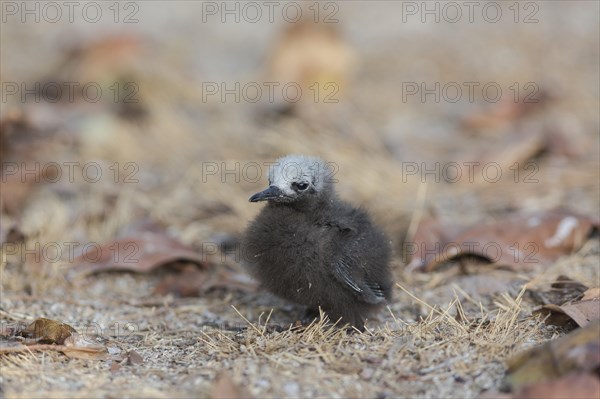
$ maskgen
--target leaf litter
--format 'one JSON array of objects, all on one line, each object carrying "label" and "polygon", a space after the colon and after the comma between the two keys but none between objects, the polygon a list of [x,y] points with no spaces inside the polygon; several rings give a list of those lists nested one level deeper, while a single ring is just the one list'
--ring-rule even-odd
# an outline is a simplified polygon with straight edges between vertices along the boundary
[{"label": "leaf litter", "polygon": [[[88,339],[77,332],[74,328],[67,324],[57,321],[45,318],[38,318],[25,328],[19,331],[14,331],[10,338],[5,337],[0,344],[0,354],[23,352],[50,350],[58,351],[71,358],[97,360],[104,360],[108,359],[108,355],[107,348],[103,345]],[[25,337],[23,341],[16,340],[18,336]]]},{"label": "leaf litter", "polygon": [[[600,287],[589,288],[578,282],[571,280],[564,276],[559,276],[559,280],[550,287],[561,289],[561,295],[551,303],[546,303],[540,308],[534,310],[534,313],[539,313],[544,316],[548,316],[546,320],[550,323],[564,326],[571,320],[575,322],[579,327],[585,327],[592,321],[600,320]],[[537,291],[536,296],[545,298],[545,294]],[[565,288],[569,289],[565,292]]]},{"label": "leaf litter", "polygon": [[515,356],[508,361],[508,371],[507,382],[509,389],[518,393],[514,397],[557,397],[597,397],[600,392],[600,320],[596,320],[584,328],[576,330],[565,336]]},{"label": "leaf litter", "polygon": [[256,283],[246,275],[233,270],[225,264],[216,265],[209,255],[181,243],[163,232],[157,231],[145,231],[121,238],[109,243],[96,247],[74,259],[73,264],[67,275],[72,281],[89,275],[104,272],[125,272],[148,273],[155,271],[159,268],[167,269],[176,273],[169,274],[156,285],[154,293],[161,295],[172,294],[181,297],[192,297],[201,295],[207,291],[216,288],[235,289],[251,292],[256,288]]},{"label": "leaf litter", "polygon": [[[78,396],[91,391],[94,396],[167,397],[209,396],[213,390],[220,396],[319,396],[363,397],[476,395],[497,387],[506,368],[503,361],[524,348],[562,336],[563,332],[530,312],[539,302],[526,285],[528,280],[557,271],[587,284],[597,276],[590,264],[597,261],[597,242],[587,240],[588,253],[576,253],[591,232],[584,227],[594,220],[569,213],[566,219],[549,210],[555,202],[593,214],[595,182],[593,170],[596,160],[583,157],[576,164],[558,165],[572,175],[544,173],[554,184],[542,184],[543,193],[517,189],[518,204],[508,201],[499,187],[474,194],[480,202],[473,206],[472,197],[456,199],[448,187],[435,187],[427,200],[438,200],[450,223],[432,223],[433,234],[412,241],[446,243],[456,239],[472,239],[483,245],[499,240],[503,250],[513,237],[529,240],[523,224],[503,225],[506,210],[536,207],[546,229],[533,242],[545,245],[543,266],[533,271],[502,259],[510,268],[502,275],[476,264],[478,275],[465,265],[459,270],[445,270],[422,253],[424,274],[412,273],[399,258],[394,259],[395,278],[402,284],[388,312],[377,316],[363,335],[333,326],[325,317],[309,326],[291,327],[298,313],[296,308],[249,289],[238,268],[219,264],[196,247],[180,243],[201,243],[219,230],[238,235],[251,215],[245,202],[251,185],[197,184],[203,161],[217,159],[272,159],[272,153],[319,152],[341,162],[343,172],[353,177],[345,188],[355,201],[367,204],[395,242],[405,231],[413,210],[410,186],[389,184],[400,176],[399,160],[387,153],[378,137],[361,134],[366,125],[353,106],[375,116],[396,105],[381,86],[372,95],[351,78],[353,50],[339,32],[311,31],[310,25],[291,35],[289,50],[274,48],[274,58],[280,57],[283,74],[297,71],[313,80],[334,80],[355,95],[347,123],[337,131],[316,118],[285,116],[260,127],[199,101],[194,85],[178,74],[152,75],[159,68],[142,54],[153,44],[128,37],[111,37],[86,43],[63,55],[61,67],[52,70],[59,80],[97,81],[103,76],[122,83],[130,73],[144,90],[142,118],[122,118],[136,113],[118,104],[25,104],[23,111],[36,125],[77,132],[78,142],[65,153],[86,159],[135,160],[145,169],[150,158],[165,175],[145,176],[128,197],[122,185],[95,186],[72,184],[65,202],[87,208],[90,198],[83,194],[109,190],[111,197],[96,216],[76,218],[62,229],[55,219],[36,224],[31,221],[56,212],[56,184],[48,191],[26,189],[9,213],[31,215],[17,222],[29,239],[43,243],[69,240],[72,227],[104,242],[102,255],[90,262],[90,253],[68,266],[70,280],[65,281],[65,268],[50,264],[47,273],[35,273],[18,261],[2,259],[2,317],[13,320],[32,320],[31,314],[44,314],[59,320],[98,320],[103,327],[117,320],[128,320],[135,327],[124,335],[105,331],[97,337],[110,354],[104,362],[84,348],[74,332],[60,344],[10,342],[16,349],[2,354],[3,384],[10,396]],[[521,129],[498,139],[500,151],[482,152],[483,161],[522,162],[536,157],[545,167],[556,160],[543,128],[520,139]],[[489,120],[469,125],[477,134],[534,122],[555,102],[536,106],[492,111]],[[171,230],[146,239],[138,230],[120,237],[116,232],[137,218],[151,215]],[[313,40],[323,45],[319,51],[334,61],[304,60],[302,44]],[[140,250],[137,265],[125,263],[126,251],[117,259],[107,255],[128,244]],[[565,358],[577,365],[577,356],[590,342],[576,340]],[[475,136],[462,140],[458,131],[449,141],[435,139],[443,149],[452,141],[468,149]],[[375,59],[363,72],[375,82],[381,77]],[[170,280],[159,273],[159,268],[179,270],[179,277]],[[447,260],[485,253],[462,249]],[[54,321],[55,337],[62,339],[68,328]],[[365,154],[374,155],[369,169],[358,164]],[[592,384],[587,373],[567,382]],[[81,359],[64,359],[72,344]],[[478,216],[487,222],[463,231]],[[433,146],[425,148],[435,158],[444,155]],[[417,150],[414,139],[406,136],[406,148]],[[384,58],[395,68],[403,68],[386,53]],[[39,288],[28,292],[20,287],[38,283]],[[199,146],[197,126],[206,126]],[[241,141],[236,128],[253,138]],[[491,211],[501,222],[487,223]],[[3,336],[16,332],[2,325]],[[244,394],[233,381],[243,381]],[[180,180],[182,167],[190,171]],[[206,287],[220,290],[211,294]]]},{"label": "leaf litter", "polygon": [[495,265],[509,268],[516,271],[531,268],[537,265],[549,265],[562,256],[578,250],[598,228],[598,221],[591,218],[560,211],[552,211],[543,213],[510,215],[497,222],[483,223],[465,227],[448,226],[436,219],[426,219],[421,222],[412,241],[404,243],[404,248],[411,248],[408,268],[424,271],[431,271],[448,261],[463,256],[475,256]]}]

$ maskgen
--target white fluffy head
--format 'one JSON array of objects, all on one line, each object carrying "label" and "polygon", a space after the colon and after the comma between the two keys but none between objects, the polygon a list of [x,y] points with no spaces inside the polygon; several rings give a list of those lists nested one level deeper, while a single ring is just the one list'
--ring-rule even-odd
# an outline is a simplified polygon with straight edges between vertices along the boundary
[{"label": "white fluffy head", "polygon": [[275,161],[271,166],[269,170],[269,185],[276,186],[286,194],[291,196],[295,195],[294,185],[305,183],[309,184],[309,188],[317,192],[322,192],[330,186],[333,181],[333,170],[332,165],[327,163],[320,158],[301,155],[288,155]]}]

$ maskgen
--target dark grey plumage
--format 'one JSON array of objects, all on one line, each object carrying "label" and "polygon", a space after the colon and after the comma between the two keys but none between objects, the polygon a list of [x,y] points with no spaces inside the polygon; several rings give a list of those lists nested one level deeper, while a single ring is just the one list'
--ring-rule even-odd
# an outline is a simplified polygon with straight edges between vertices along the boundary
[{"label": "dark grey plumage", "polygon": [[247,230],[243,242],[244,263],[251,274],[260,282],[261,286],[281,297],[308,307],[307,315],[317,317],[319,306],[334,322],[341,318],[341,324],[348,323],[362,330],[367,316],[391,299],[392,281],[389,269],[390,245],[384,234],[372,224],[367,213],[338,199],[334,191],[330,170],[325,162],[318,158],[292,155],[277,160],[269,172],[269,188],[251,197],[250,202],[269,201]]}]

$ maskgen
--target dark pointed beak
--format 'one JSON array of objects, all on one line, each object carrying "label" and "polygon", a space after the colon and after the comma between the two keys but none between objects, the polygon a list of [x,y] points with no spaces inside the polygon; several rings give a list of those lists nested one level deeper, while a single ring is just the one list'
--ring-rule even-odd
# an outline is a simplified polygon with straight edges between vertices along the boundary
[{"label": "dark pointed beak", "polygon": [[252,195],[249,199],[250,202],[256,202],[286,197],[283,191],[281,191],[278,187],[274,186],[270,186],[265,190]]}]

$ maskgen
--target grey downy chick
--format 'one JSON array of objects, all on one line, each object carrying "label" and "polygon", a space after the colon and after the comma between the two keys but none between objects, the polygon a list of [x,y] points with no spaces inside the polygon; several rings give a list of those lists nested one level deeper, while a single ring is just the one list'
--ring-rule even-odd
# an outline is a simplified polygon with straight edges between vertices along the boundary
[{"label": "grey downy chick", "polygon": [[367,213],[340,200],[335,194],[331,167],[319,158],[295,155],[289,155],[278,160],[269,170],[269,188],[250,197],[250,202],[268,201],[266,205],[248,228],[243,239],[243,260],[250,274],[257,279],[262,287],[287,300],[307,306],[306,318],[318,317],[319,306],[334,322],[341,318],[341,325],[348,323],[363,331],[366,318],[391,299],[392,281],[389,268],[390,246],[385,234],[373,225]]}]

